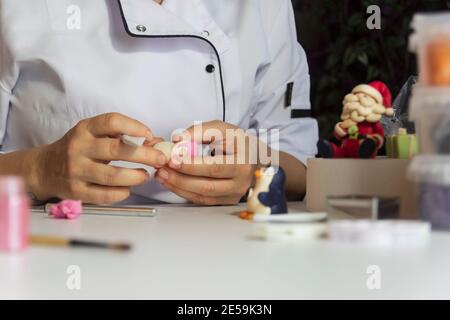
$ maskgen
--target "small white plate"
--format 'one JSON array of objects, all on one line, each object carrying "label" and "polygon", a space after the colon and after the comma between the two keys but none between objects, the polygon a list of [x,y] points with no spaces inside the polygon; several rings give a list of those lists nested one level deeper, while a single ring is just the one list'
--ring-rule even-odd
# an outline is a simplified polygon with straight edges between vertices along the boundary
[{"label": "small white plate", "polygon": [[323,221],[327,219],[328,215],[327,213],[310,213],[304,212],[306,213],[299,213],[277,214],[267,215],[259,214],[255,214],[252,221],[259,222],[266,222],[289,223],[307,223],[318,222]]}]

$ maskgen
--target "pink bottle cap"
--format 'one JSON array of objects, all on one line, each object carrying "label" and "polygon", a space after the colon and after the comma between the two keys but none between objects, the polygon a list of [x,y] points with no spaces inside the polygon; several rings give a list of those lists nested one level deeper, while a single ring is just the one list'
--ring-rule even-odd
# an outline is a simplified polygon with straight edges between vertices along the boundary
[{"label": "pink bottle cap", "polygon": [[22,178],[14,176],[3,176],[5,177],[0,177],[0,195],[4,194],[5,195],[15,194],[15,195],[24,193],[24,184]]}]

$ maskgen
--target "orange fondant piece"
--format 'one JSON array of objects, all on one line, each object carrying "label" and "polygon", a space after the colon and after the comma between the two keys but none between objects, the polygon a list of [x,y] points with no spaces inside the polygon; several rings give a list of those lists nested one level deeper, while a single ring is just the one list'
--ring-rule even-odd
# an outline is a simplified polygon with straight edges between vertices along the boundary
[{"label": "orange fondant piece", "polygon": [[250,212],[246,211],[242,211],[244,212],[241,212],[239,216],[240,216],[241,219],[246,220],[252,220],[254,216],[254,214]]}]

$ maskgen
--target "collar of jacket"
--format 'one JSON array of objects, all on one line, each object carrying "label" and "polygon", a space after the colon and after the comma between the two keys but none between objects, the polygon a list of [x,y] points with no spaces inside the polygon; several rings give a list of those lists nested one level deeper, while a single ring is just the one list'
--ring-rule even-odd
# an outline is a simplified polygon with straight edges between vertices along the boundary
[{"label": "collar of jacket", "polygon": [[201,0],[169,0],[164,5],[160,5],[153,1],[145,0],[118,0],[124,24],[128,34],[134,37],[187,37],[198,38],[207,41],[214,47],[218,54],[222,54],[227,51],[230,45],[230,39],[218,25],[205,7]]}]

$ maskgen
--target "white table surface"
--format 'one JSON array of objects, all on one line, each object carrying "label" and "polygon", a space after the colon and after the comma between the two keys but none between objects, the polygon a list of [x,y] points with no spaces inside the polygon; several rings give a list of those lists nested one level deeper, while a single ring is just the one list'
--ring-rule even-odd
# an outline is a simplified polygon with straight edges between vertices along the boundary
[{"label": "white table surface", "polygon": [[[323,240],[289,242],[267,242],[248,239],[254,225],[247,221],[242,221],[232,214],[239,211],[239,207],[220,207],[208,208],[161,206],[157,218],[141,218],[85,216],[75,221],[55,220],[38,213],[32,213],[31,228],[33,233],[89,238],[114,241],[128,240],[135,246],[129,254],[100,250],[31,247],[26,252],[12,255],[0,252],[0,298],[51,299],[238,299],[344,299],[450,298],[450,233],[433,233],[430,243],[422,247],[413,249],[365,247],[361,245],[339,244]],[[81,290],[70,290],[65,286],[69,275],[65,272],[70,264],[81,267]],[[369,276],[366,272],[369,265],[378,265],[381,269],[381,290],[369,290],[365,284]],[[293,209],[303,209],[303,204],[290,204]]]}]

